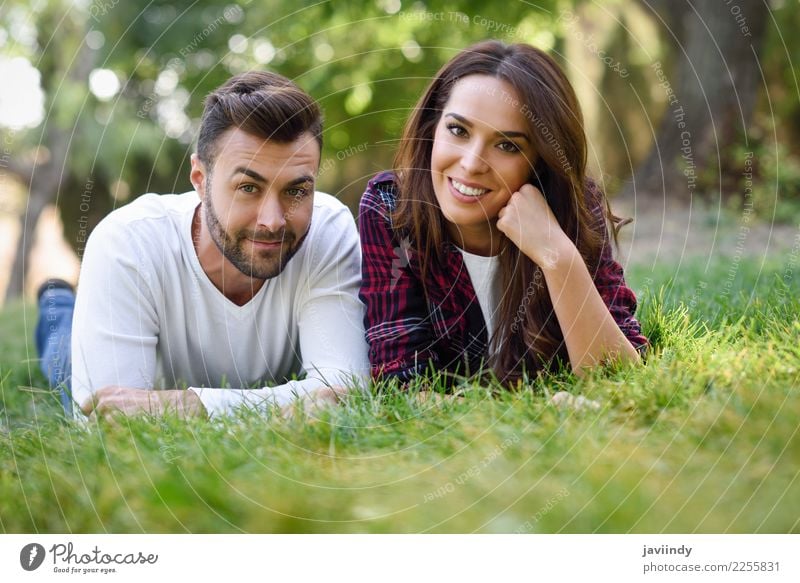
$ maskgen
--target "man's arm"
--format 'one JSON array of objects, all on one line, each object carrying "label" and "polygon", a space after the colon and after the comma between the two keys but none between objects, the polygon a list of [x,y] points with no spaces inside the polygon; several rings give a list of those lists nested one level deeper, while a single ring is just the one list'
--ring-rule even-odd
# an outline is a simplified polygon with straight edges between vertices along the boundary
[{"label": "man's arm", "polygon": [[110,217],[101,222],[89,238],[83,259],[73,321],[72,344],[72,398],[79,405],[91,400],[100,389],[111,386],[145,389],[153,388],[156,365],[156,348],[159,331],[158,317],[153,293],[150,286],[154,280],[151,265],[142,254],[134,238],[124,231],[125,226]]},{"label": "man's arm", "polygon": [[95,392],[81,404],[81,411],[90,419],[100,417],[112,417],[117,414],[127,415],[146,414],[157,416],[169,414],[184,418],[189,417],[207,417],[207,412],[199,397],[193,391],[185,390],[154,390],[109,386]]}]

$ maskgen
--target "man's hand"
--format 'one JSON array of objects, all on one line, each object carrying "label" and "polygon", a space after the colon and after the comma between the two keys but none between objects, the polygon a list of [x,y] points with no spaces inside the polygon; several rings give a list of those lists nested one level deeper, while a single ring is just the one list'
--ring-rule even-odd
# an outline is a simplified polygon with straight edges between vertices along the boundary
[{"label": "man's hand", "polygon": [[167,413],[174,414],[182,418],[197,417],[207,417],[207,412],[200,399],[194,391],[188,390],[152,390],[109,386],[99,390],[81,405],[82,412],[91,420],[99,418],[109,418],[119,415],[129,415],[150,414],[156,416],[160,416]]}]

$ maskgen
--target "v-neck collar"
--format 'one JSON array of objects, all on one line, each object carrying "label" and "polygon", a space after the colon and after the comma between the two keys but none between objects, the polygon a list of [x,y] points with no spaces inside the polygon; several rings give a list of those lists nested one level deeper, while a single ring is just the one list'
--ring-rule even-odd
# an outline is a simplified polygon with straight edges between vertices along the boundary
[{"label": "v-neck collar", "polygon": [[196,215],[199,211],[202,201],[198,201],[184,217],[181,238],[183,246],[193,270],[201,285],[211,289],[214,294],[225,303],[227,310],[240,316],[244,316],[251,311],[258,302],[273,278],[265,280],[261,287],[250,300],[240,306],[219,290],[202,267],[193,240],[192,226]]}]

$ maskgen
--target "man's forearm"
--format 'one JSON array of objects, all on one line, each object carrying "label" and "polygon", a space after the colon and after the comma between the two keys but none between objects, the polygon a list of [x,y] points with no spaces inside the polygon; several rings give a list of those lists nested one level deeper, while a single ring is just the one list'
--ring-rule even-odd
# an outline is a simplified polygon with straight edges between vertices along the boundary
[{"label": "man's forearm", "polygon": [[320,396],[320,392],[334,390],[337,394],[341,394],[364,383],[364,378],[354,376],[350,383],[340,375],[329,380],[323,380],[319,378],[309,378],[297,381],[290,381],[281,385],[256,389],[236,389],[202,388],[190,387],[190,391],[196,393],[210,416],[230,414],[242,408],[250,408],[265,412],[275,408],[282,409],[292,404],[298,399],[314,399]]}]

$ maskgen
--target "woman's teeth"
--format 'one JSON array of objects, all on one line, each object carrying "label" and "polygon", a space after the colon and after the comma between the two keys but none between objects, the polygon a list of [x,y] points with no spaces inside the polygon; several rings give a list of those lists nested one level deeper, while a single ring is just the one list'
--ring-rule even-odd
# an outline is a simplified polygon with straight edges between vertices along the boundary
[{"label": "woman's teeth", "polygon": [[463,195],[476,197],[484,194],[489,191],[487,189],[469,187],[451,178],[451,182],[454,188]]}]

